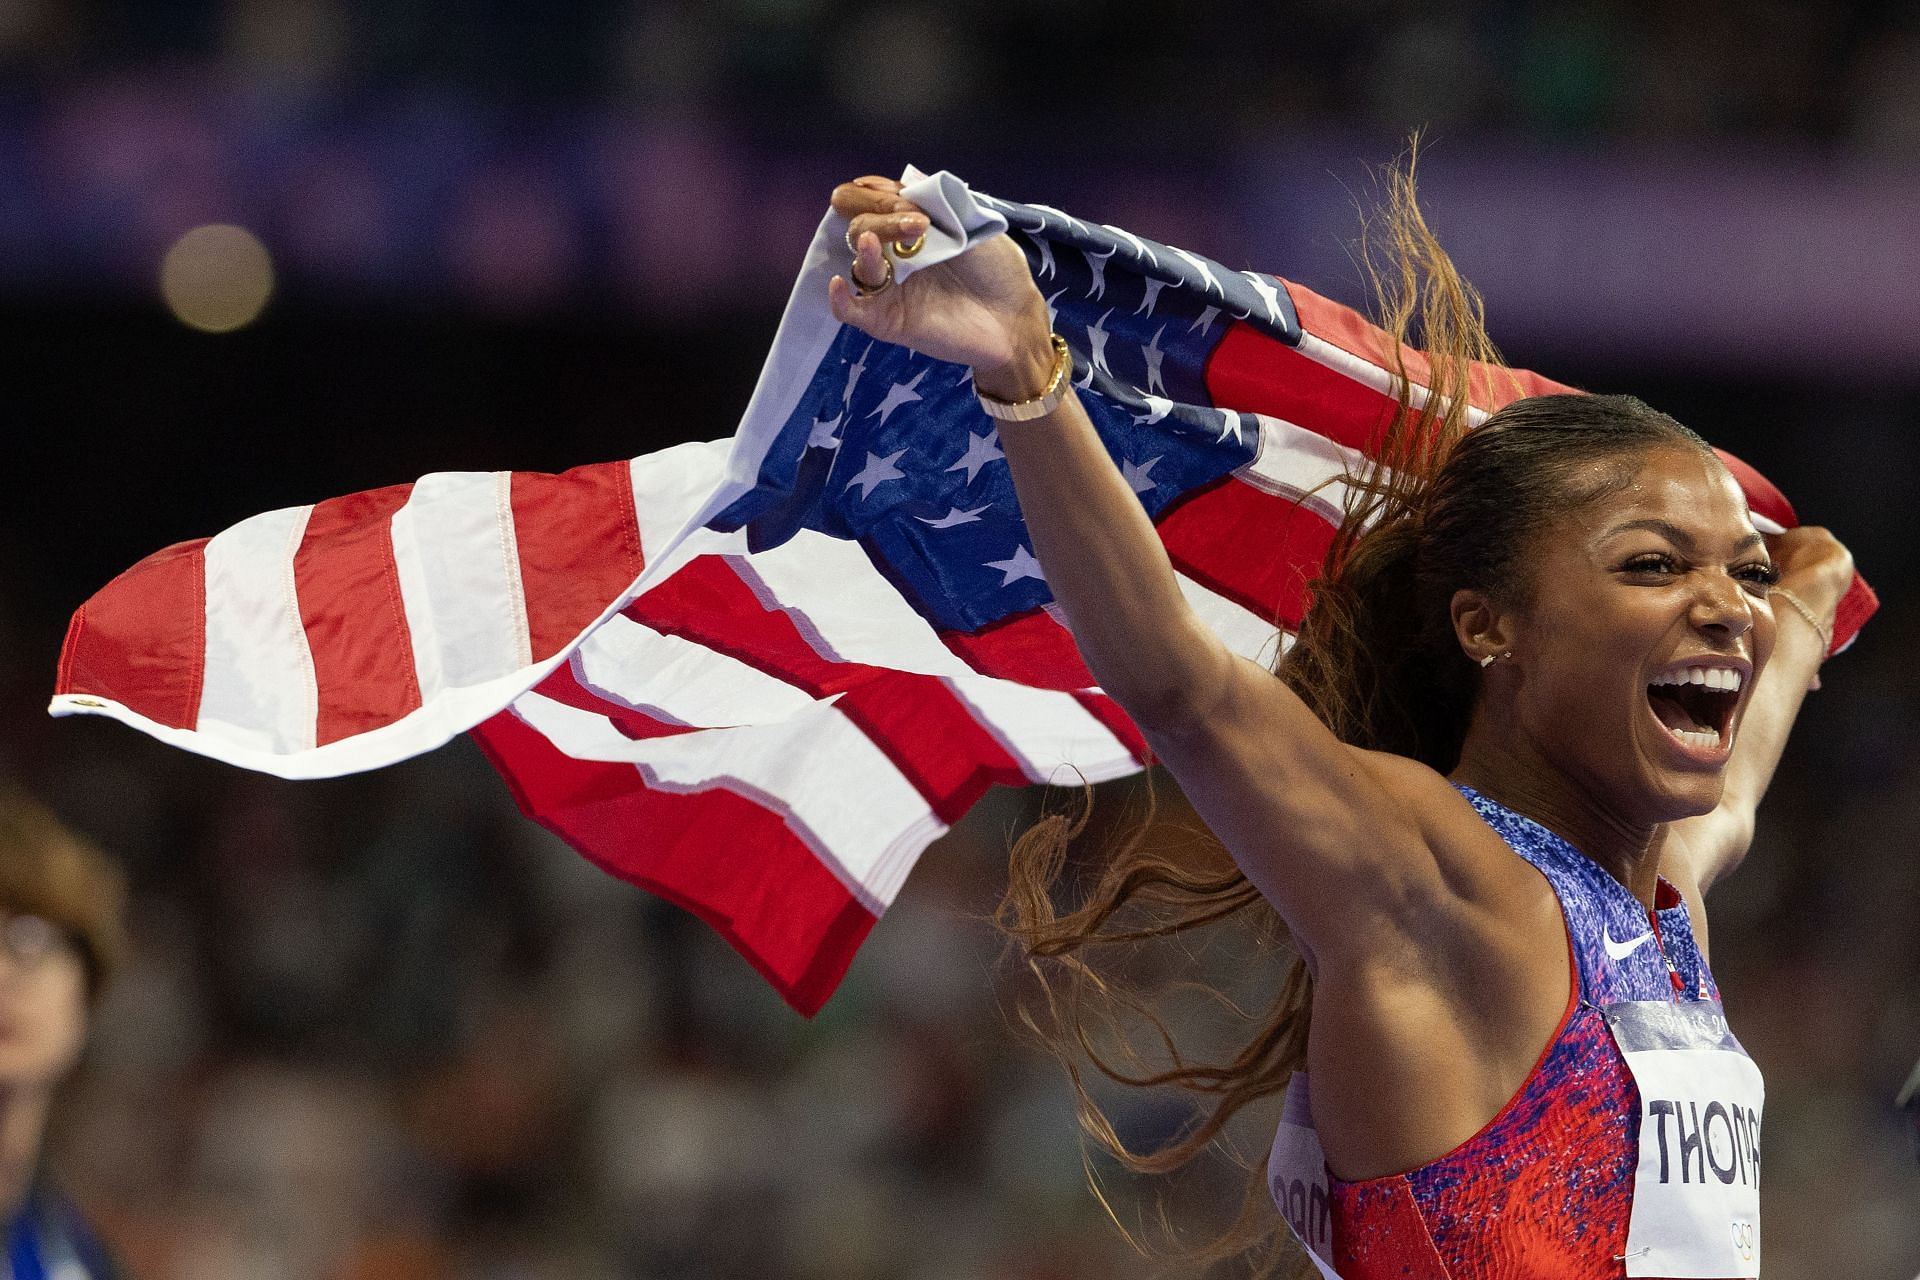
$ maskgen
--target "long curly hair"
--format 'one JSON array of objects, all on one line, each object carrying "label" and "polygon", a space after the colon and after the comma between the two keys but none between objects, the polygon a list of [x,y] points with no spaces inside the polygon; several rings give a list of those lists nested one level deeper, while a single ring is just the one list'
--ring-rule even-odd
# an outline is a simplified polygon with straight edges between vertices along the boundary
[{"label": "long curly hair", "polygon": [[[1706,447],[1697,434],[1631,397],[1575,394],[1525,397],[1486,333],[1482,301],[1443,251],[1414,198],[1417,150],[1386,172],[1383,208],[1361,241],[1397,394],[1365,473],[1346,477],[1349,502],[1320,572],[1308,585],[1311,605],[1274,671],[1342,740],[1357,747],[1400,753],[1445,774],[1457,763],[1481,677],[1453,636],[1447,603],[1456,589],[1476,588],[1503,602],[1525,605],[1528,543],[1553,516],[1630,482],[1639,456],[1655,445]],[[1035,981],[1016,1016],[1064,1064],[1076,1093],[1081,1126],[1096,1148],[1133,1174],[1173,1173],[1220,1146],[1229,1123],[1249,1105],[1280,1092],[1305,1058],[1314,984],[1278,916],[1222,850],[1189,840],[1171,849],[1146,819],[1104,836],[1084,867],[1068,856],[1090,821],[1089,797],[1043,817],[1014,841],[998,921]],[[1280,975],[1260,1008],[1232,1008],[1238,1045],[1206,1057],[1184,1052],[1151,984],[1128,979],[1143,944],[1186,939],[1228,920],[1246,928]],[[1182,1244],[1165,1214],[1155,1240],[1124,1225],[1105,1195],[1089,1152],[1089,1179],[1115,1222],[1141,1250],[1195,1268],[1234,1260],[1253,1275],[1282,1275],[1302,1262],[1266,1194],[1263,1160],[1234,1156],[1250,1173],[1234,1225],[1202,1244]],[[1173,1138],[1148,1150],[1132,1150],[1092,1090],[1100,1080],[1137,1089],[1179,1089],[1195,1102],[1195,1118]],[[1482,404],[1513,401],[1475,426]]]}]

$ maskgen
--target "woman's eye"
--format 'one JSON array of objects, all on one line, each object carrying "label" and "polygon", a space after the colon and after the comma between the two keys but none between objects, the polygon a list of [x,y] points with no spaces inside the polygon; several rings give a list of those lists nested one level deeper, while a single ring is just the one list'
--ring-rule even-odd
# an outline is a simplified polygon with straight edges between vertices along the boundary
[{"label": "woman's eye", "polygon": [[1660,574],[1672,572],[1677,566],[1671,557],[1658,554],[1635,556],[1623,565],[1623,570],[1630,573],[1643,574]]},{"label": "woman's eye", "polygon": [[1771,563],[1747,565],[1735,570],[1735,576],[1749,584],[1764,588],[1771,588],[1779,582],[1781,574],[1779,568]]}]

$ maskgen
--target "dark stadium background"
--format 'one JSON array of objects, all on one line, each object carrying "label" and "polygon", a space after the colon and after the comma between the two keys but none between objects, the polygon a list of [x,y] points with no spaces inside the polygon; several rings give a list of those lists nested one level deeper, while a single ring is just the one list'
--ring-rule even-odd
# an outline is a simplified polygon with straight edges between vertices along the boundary
[{"label": "dark stadium background", "polygon": [[[989,910],[1008,831],[1036,801],[1000,792],[927,858],[824,1015],[802,1023],[704,928],[595,872],[524,822],[465,744],[372,777],[292,786],[167,751],[118,726],[42,715],[66,615],[108,577],[147,552],[263,510],[449,469],[558,469],[727,433],[747,397],[808,233],[837,179],[917,162],[1359,300],[1350,247],[1376,165],[1425,123],[1434,223],[1487,293],[1492,330],[1513,361],[1590,388],[1633,391],[1755,463],[1850,545],[1887,606],[1808,704],[1743,872],[1715,895],[1714,952],[1735,1026],[1768,1074],[1766,1245],[1770,1277],[1902,1277],[1920,1270],[1920,1174],[1890,1101],[1920,1050],[1920,791],[1914,490],[1920,379],[1920,29],[1910,5],[1475,3],[1434,12],[1387,0],[1182,8],[1077,2],[870,6],[812,0],[435,6],[354,0],[14,0],[0,18],[0,761],[128,863],[136,885],[136,966],[102,1011],[90,1061],[61,1114],[58,1163],[143,1278],[1058,1277],[1141,1275],[1085,1190],[1064,1080],[1008,1028]],[[277,289],[258,321],[226,335],[189,330],[163,306],[154,281],[166,246],[194,224],[247,225],[273,254]],[[1278,964],[1226,942],[1194,963],[1208,979],[1256,994]],[[1196,1230],[1233,1180],[1212,1169],[1173,1194]],[[1125,1130],[1145,1142],[1181,1123],[1177,1102],[1125,1103]]]}]

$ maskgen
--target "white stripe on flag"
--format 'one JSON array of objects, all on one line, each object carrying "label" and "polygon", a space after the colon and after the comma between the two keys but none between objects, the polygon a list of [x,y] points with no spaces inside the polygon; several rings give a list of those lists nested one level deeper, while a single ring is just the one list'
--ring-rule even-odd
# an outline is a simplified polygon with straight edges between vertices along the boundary
[{"label": "white stripe on flag", "polygon": [[205,674],[196,726],[262,751],[289,752],[313,748],[316,736],[317,690],[311,651],[301,622],[292,566],[313,507],[305,506],[269,512],[244,520],[212,538],[205,547]]},{"label": "white stripe on flag", "polygon": [[693,793],[722,787],[780,814],[788,826],[870,911],[878,915],[890,904],[921,849],[947,829],[919,793],[867,737],[830,703],[816,703],[774,724],[753,725],[641,740],[625,738],[603,717],[528,692],[513,703],[514,712],[566,754],[582,759],[631,762],[652,788],[665,792]]},{"label": "white stripe on flag", "polygon": [[630,475],[643,557],[650,567],[724,480],[730,439],[680,444],[631,460]]},{"label": "white stripe on flag", "polygon": [[1236,478],[1270,494],[1298,502],[1308,510],[1336,525],[1343,519],[1349,496],[1348,476],[1365,476],[1371,464],[1361,452],[1344,446],[1316,432],[1284,420],[1255,414],[1260,429],[1254,458],[1234,472]]},{"label": "white stripe on flag", "polygon": [[1037,688],[975,674],[944,681],[974,716],[1013,755],[1030,781],[1046,784],[1063,783],[1077,777],[1096,782],[1135,772],[1141,766],[1129,749],[1070,693]]},{"label": "white stripe on flag", "polygon": [[[1303,329],[1297,348],[1304,355],[1390,398],[1396,394],[1393,375],[1384,367],[1355,355]],[[1410,404],[1417,409],[1425,405],[1429,392],[1428,388],[1415,383],[1411,388]],[[1477,427],[1490,415],[1484,410],[1469,404],[1466,419],[1468,427]]]},{"label": "white stripe on flag", "polygon": [[1064,762],[1072,761],[1094,780],[1116,776],[1139,767],[1126,747],[1071,694],[982,676],[945,645],[935,630],[879,575],[861,545],[807,531],[782,546],[732,561],[736,570],[765,606],[784,609],[818,654],[826,658],[943,677],[972,717],[1015,758],[1031,781],[1052,781]]},{"label": "white stripe on flag", "polygon": [[532,660],[510,508],[502,473],[449,473],[434,473],[421,479],[390,523],[394,560],[410,632],[422,701],[430,702],[443,691],[473,686],[529,666]]},{"label": "white stripe on flag", "polygon": [[803,529],[785,544],[730,560],[736,572],[765,607],[785,611],[817,654],[831,661],[851,662],[941,676],[967,676],[975,673],[943,643],[935,631],[875,569],[865,549],[858,543]]},{"label": "white stripe on flag", "polygon": [[574,656],[575,674],[582,685],[611,701],[669,723],[701,727],[727,727],[781,720],[805,710],[815,702],[807,693],[758,669],[685,638],[663,634],[624,615],[616,615],[587,637]]},{"label": "white stripe on flag", "polygon": [[1265,666],[1271,666],[1286,646],[1286,640],[1277,624],[1265,620],[1236,602],[1222,596],[1183,574],[1176,573],[1176,581],[1184,597],[1206,626],[1236,654]]}]

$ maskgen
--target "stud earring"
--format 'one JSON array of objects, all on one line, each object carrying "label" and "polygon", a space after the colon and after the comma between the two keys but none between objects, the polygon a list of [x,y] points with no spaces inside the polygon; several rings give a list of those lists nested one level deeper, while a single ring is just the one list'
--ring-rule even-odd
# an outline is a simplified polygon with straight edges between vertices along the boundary
[{"label": "stud earring", "polygon": [[1479,662],[1479,666],[1483,669],[1490,667],[1497,660],[1508,660],[1512,658],[1512,651],[1508,650],[1497,654],[1487,654]]}]

